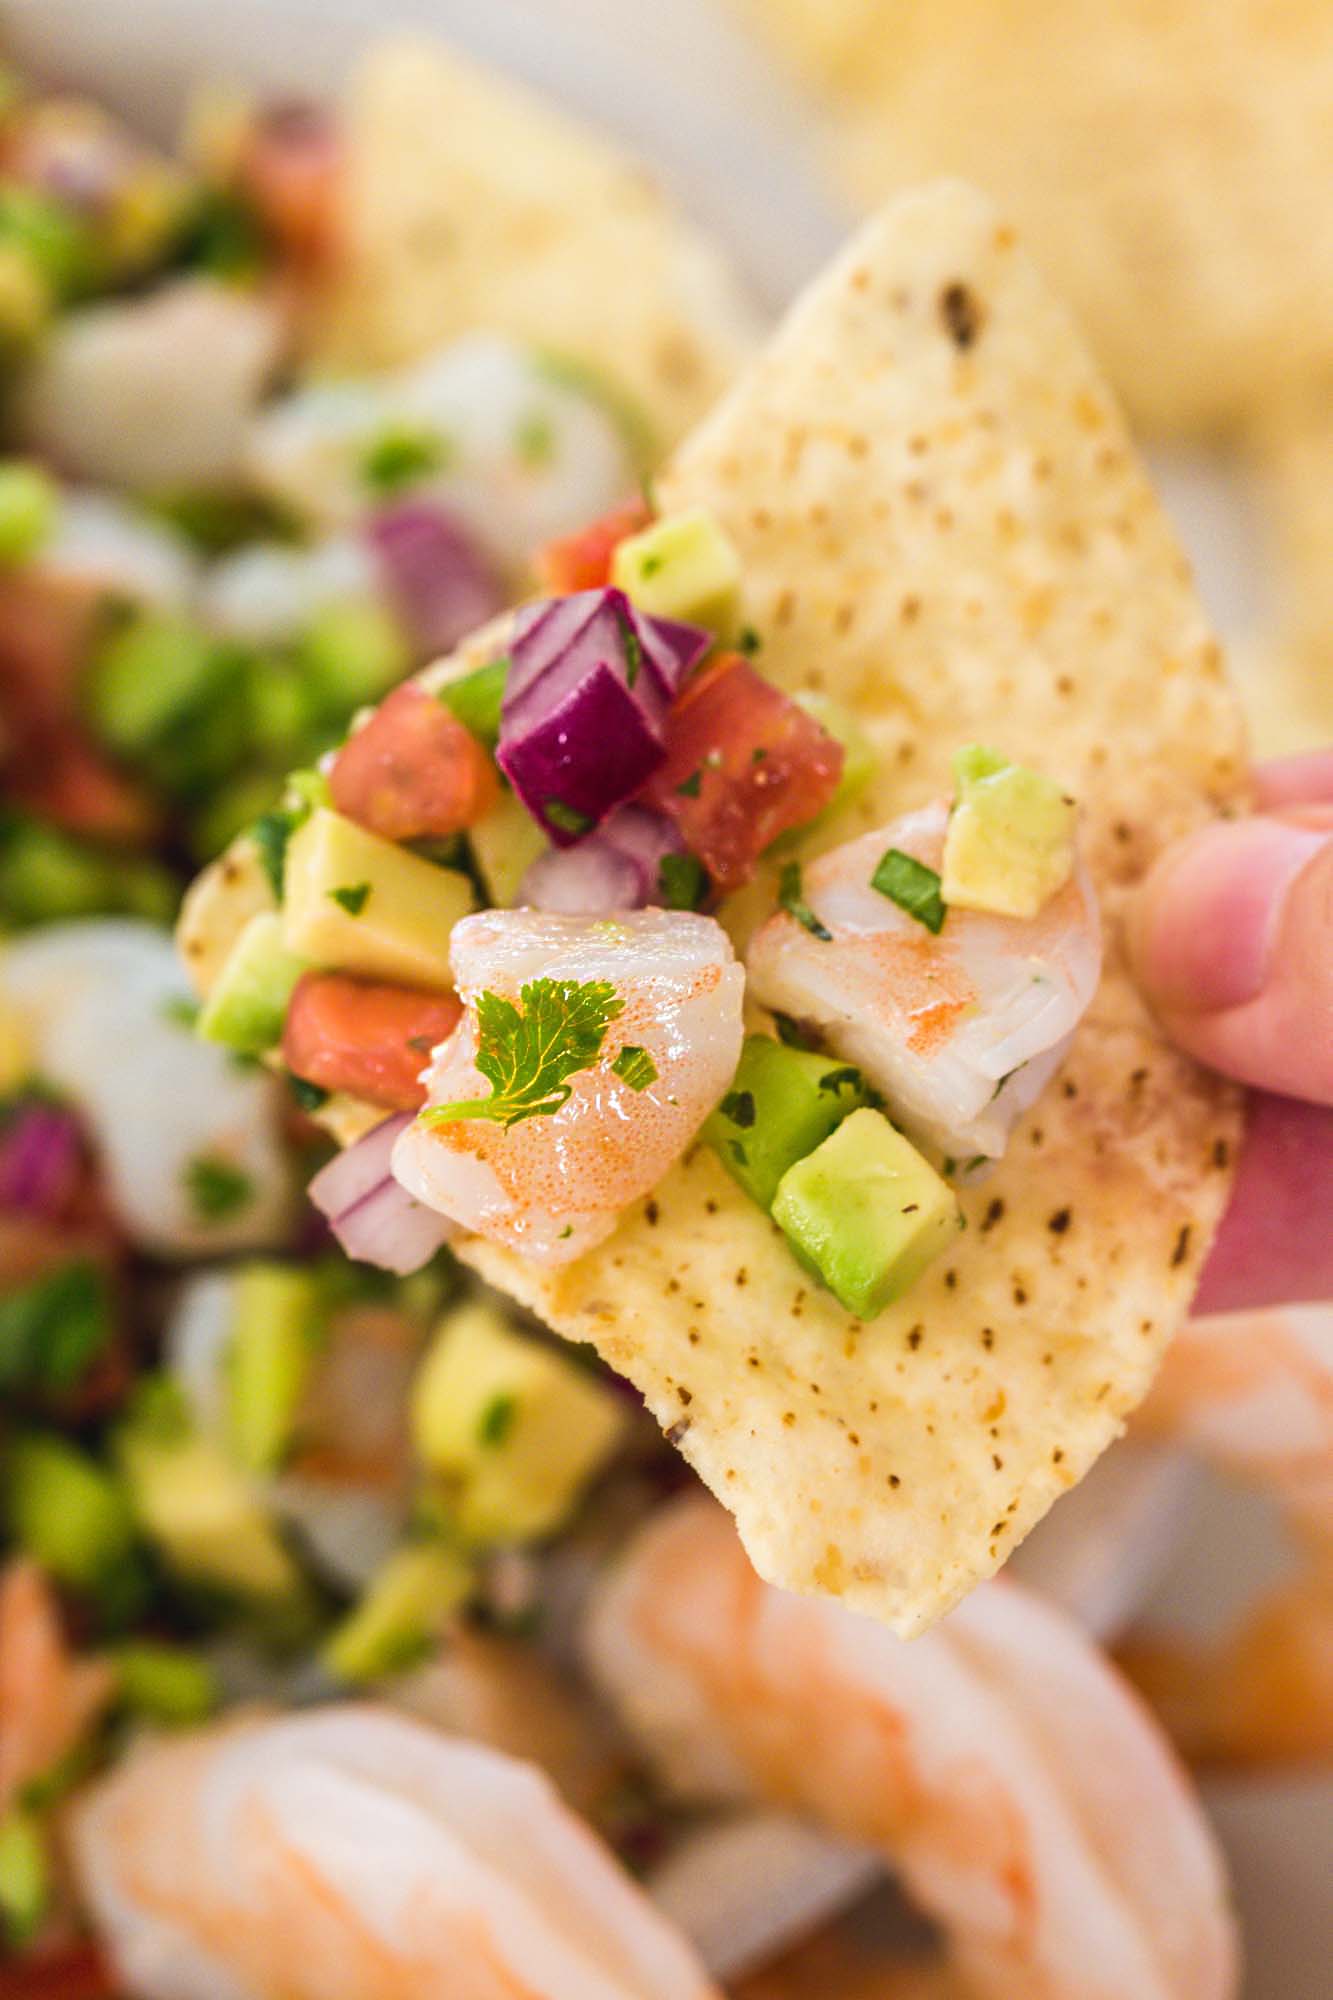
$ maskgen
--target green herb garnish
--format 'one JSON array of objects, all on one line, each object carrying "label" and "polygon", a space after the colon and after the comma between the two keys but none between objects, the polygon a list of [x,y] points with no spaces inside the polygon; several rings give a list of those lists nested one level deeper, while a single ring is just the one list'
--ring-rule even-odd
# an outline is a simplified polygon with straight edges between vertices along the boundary
[{"label": "green herb garnish", "polygon": [[743,1130],[754,1126],[756,1119],[756,1106],[754,1094],[747,1090],[729,1092],[722,1100],[719,1108],[722,1116]]},{"label": "green herb garnish", "polygon": [[284,891],[284,876],[287,847],[299,821],[298,816],[291,811],[279,808],[262,815],[251,827],[251,837],[255,844],[266,876],[275,898],[281,903]]},{"label": "green herb garnish", "polygon": [[518,1410],[517,1398],[511,1393],[501,1392],[492,1397],[485,1406],[478,1421],[477,1431],[478,1441],[485,1447],[494,1449],[502,1445],[512,1429]]},{"label": "green herb garnish", "polygon": [[779,1040],[783,1045],[805,1051],[809,1051],[814,1047],[814,1043],[798,1021],[785,1013],[775,1012],[773,1017]]},{"label": "green herb garnish", "polygon": [[784,864],[780,875],[778,900],[781,908],[820,941],[832,941],[832,933],[803,899],[802,872],[799,861],[792,860]]},{"label": "green herb garnish", "polygon": [[389,427],[373,441],[362,458],[360,470],[365,484],[379,495],[394,495],[422,479],[443,469],[449,456],[445,442],[439,434],[424,428],[399,424]]},{"label": "green herb garnish", "polygon": [[611,1066],[614,1073],[636,1092],[641,1092],[657,1080],[659,1072],[649,1052],[641,1046],[625,1044]]},{"label": "green herb garnish", "polygon": [[675,788],[677,796],[696,798],[700,796],[702,777],[702,765],[694,770],[686,779]]},{"label": "green herb garnish", "polygon": [[642,663],[642,647],[638,635],[631,622],[622,616],[619,620],[626,666],[626,685],[631,689],[635,686]]},{"label": "green herb garnish", "polygon": [[73,1261],[0,1297],[0,1389],[37,1388],[59,1391],[73,1388],[109,1340],[112,1325],[108,1287],[103,1273],[89,1261]]},{"label": "green herb garnish", "polygon": [[287,1079],[289,1090],[300,1109],[309,1114],[315,1112],[328,1102],[330,1093],[324,1088],[308,1080],[290,1073]]},{"label": "green herb garnish", "polygon": [[591,829],[592,821],[588,816],[558,799],[547,799],[543,805],[544,815],[553,827],[577,837]]},{"label": "green herb garnish", "polygon": [[761,635],[752,625],[746,625],[741,628],[737,641],[737,650],[746,656],[751,658],[760,651],[763,643]]},{"label": "green herb garnish", "polygon": [[854,1066],[848,1065],[831,1070],[819,1079],[820,1092],[827,1091],[835,1095],[841,1088],[860,1089],[863,1081],[860,1070]]},{"label": "green herb garnish", "polygon": [[522,462],[535,469],[549,464],[555,452],[556,438],[554,425],[546,412],[532,411],[521,418],[516,427],[514,441],[516,452]]},{"label": "green herb garnish", "polygon": [[358,917],[364,909],[371,893],[372,885],[368,880],[355,884],[338,886],[327,892],[330,898],[352,917]]},{"label": "green herb garnish", "polygon": [[521,992],[522,1013],[511,1001],[485,990],[476,1001],[478,1048],[475,1065],[492,1086],[491,1097],[435,1107],[423,1114],[423,1122],[434,1125],[470,1118],[487,1118],[510,1127],[533,1116],[554,1114],[572,1095],[568,1078],[593,1066],[600,1053],[608,1025],[623,1012],[624,1004],[612,983],[603,979],[579,983],[541,978],[525,985]]},{"label": "green herb garnish", "polygon": [[255,1190],[251,1176],[216,1154],[199,1154],[187,1163],[183,1176],[186,1190],[196,1213],[203,1220],[220,1221],[237,1213],[254,1198]]},{"label": "green herb garnish", "polygon": [[946,912],[941,893],[941,877],[937,872],[900,850],[891,847],[881,859],[870,879],[873,887],[936,935],[941,931]]},{"label": "green herb garnish", "polygon": [[697,910],[708,893],[708,878],[701,862],[693,854],[664,854],[659,865],[658,889],[665,906],[670,909]]}]

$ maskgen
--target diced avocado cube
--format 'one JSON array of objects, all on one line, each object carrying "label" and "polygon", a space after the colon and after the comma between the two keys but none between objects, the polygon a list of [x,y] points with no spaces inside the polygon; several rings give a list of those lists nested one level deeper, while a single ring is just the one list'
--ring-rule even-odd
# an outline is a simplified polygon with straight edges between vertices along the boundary
[{"label": "diced avocado cube", "polygon": [[747,1036],[733,1083],[702,1131],[738,1184],[766,1211],[771,1209],[779,1184],[789,1168],[821,1144],[846,1116],[866,1102],[866,1091],[859,1072],[833,1058],[789,1047],[763,1034]]},{"label": "diced avocado cube", "polygon": [[503,790],[494,806],[468,831],[473,853],[492,903],[499,908],[513,906],[527,870],[548,845],[541,829],[512,791]]},{"label": "diced avocado cube", "polygon": [[82,1590],[97,1589],[107,1574],[132,1561],[137,1539],[134,1516],[126,1491],[113,1474],[78,1447],[53,1434],[34,1432],[15,1437],[7,1447],[5,1473],[8,1520],[13,1539],[61,1582]]},{"label": "diced avocado cube", "polygon": [[1076,806],[1055,781],[977,744],[960,749],[953,762],[958,794],[949,822],[943,858],[941,891],[945,904],[1024,919],[1034,918],[1071,876],[1075,863]]},{"label": "diced avocado cube", "polygon": [[248,1482],[219,1446],[185,1424],[170,1427],[130,1419],[117,1438],[117,1452],[140,1527],[180,1577],[250,1600],[267,1602],[298,1597],[302,1589],[301,1575]]},{"label": "diced avocado cube", "polygon": [[504,692],[510,666],[508,656],[500,656],[445,684],[439,691],[439,699],[468,730],[493,751],[498,741]]},{"label": "diced avocado cube", "polygon": [[200,627],[172,613],[143,613],[112,632],[94,656],[86,684],[91,716],[100,736],[115,749],[130,756],[146,753],[179,721],[217,693],[234,669],[231,657]]},{"label": "diced avocado cube", "polygon": [[320,966],[435,990],[450,990],[449,935],[454,924],[473,909],[473,889],[464,874],[434,864],[327,809],[319,809],[291,836],[285,862],[283,924],[288,950]]},{"label": "diced avocado cube", "polygon": [[58,520],[60,496],[56,483],[39,466],[23,460],[9,459],[0,462],[0,564],[17,565],[29,561],[53,535]]},{"label": "diced avocado cube", "polygon": [[806,689],[795,696],[797,704],[843,747],[844,760],[837,790],[819,819],[827,819],[860,794],[877,770],[878,760],[875,750],[855,716],[842,704],[821,692]]},{"label": "diced avocado cube", "polygon": [[313,1273],[294,1266],[255,1261],[241,1267],[234,1282],[232,1324],[226,1355],[226,1425],[228,1442],[237,1461],[250,1472],[266,1473],[279,1466],[291,1443],[300,1404],[311,1372],[321,1319],[318,1289]]},{"label": "diced avocado cube", "polygon": [[41,1929],[52,1901],[53,1875],[47,1833],[40,1816],[20,1805],[14,1805],[0,1817],[0,1939],[10,1950],[21,1951]]},{"label": "diced avocado cube", "polygon": [[210,1662],[182,1647],[151,1641],[136,1641],[113,1648],[108,1658],[115,1673],[119,1699],[127,1708],[155,1723],[167,1726],[187,1726],[204,1720],[218,1708],[222,1693]]},{"label": "diced avocado cube", "polygon": [[401,1548],[390,1557],[355,1608],[330,1636],[322,1661],[333,1678],[352,1684],[368,1682],[405,1670],[427,1654],[441,1637],[452,1615],[466,1602],[476,1584],[473,1566],[462,1551],[443,1541],[424,1541]]},{"label": "diced avocado cube", "polygon": [[309,963],[287,947],[282,916],[272,910],[260,912],[245,923],[198,1018],[197,1030],[201,1037],[249,1054],[260,1054],[280,1043],[291,994]]},{"label": "diced avocado cube", "polygon": [[376,602],[352,600],[330,605],[318,613],[301,638],[297,651],[298,664],[312,697],[330,714],[343,719],[349,711],[376,700],[406,675],[412,665],[409,649],[401,628],[387,610]]},{"label": "diced avocado cube", "polygon": [[611,1455],[623,1431],[624,1409],[615,1397],[570,1358],[508,1327],[494,1308],[480,1302],[463,1305],[445,1318],[416,1380],[412,1406],[413,1433],[418,1453],[450,1499],[457,1529],[469,1541],[521,1542],[550,1534],[569,1517],[584,1487]]},{"label": "diced avocado cube", "polygon": [[726,642],[738,623],[742,574],[739,554],[712,514],[701,507],[662,518],[618,544],[612,561],[612,581],[647,615],[686,621],[706,627]]},{"label": "diced avocado cube", "polygon": [[870,1319],[910,1288],[927,1265],[947,1246],[962,1223],[954,1191],[880,1112],[865,1107],[852,1113],[825,1141],[784,1174],[771,1210],[799,1257],[816,1272],[844,1306],[862,1319]]}]

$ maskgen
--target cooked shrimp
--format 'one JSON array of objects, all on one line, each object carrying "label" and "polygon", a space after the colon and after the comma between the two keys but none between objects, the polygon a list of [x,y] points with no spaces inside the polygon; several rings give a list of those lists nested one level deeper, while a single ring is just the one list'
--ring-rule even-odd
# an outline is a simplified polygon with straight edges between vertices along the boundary
[{"label": "cooked shrimp", "polygon": [[1220,1864],[1203,1818],[1156,1730],[1097,1652],[1064,1618],[1011,1584],[983,1585],[943,1624],[911,1644],[823,1599],[789,1597],[756,1578],[724,1514],[693,1499],[659,1516],[604,1584],[590,1616],[587,1649],[592,1671],[676,1788],[696,1798],[766,1794],[799,1806],[845,1836],[876,1847],[947,1936],[952,1959],[971,1994],[1036,2000],[1213,2000],[1234,1992],[1235,1952]]},{"label": "cooked shrimp", "polygon": [[871,885],[871,876],[892,847],[939,871],[950,809],[940,801],[820,856],[804,869],[803,898],[832,937],[823,939],[782,911],[761,926],[746,955],[753,994],[763,1003],[824,1030],[833,1049],[861,1066],[911,1133],[962,1163],[1002,1155],[1012,1124],[1034,1101],[1059,1064],[1098,983],[1101,960],[1100,928],[1092,886],[1080,869],[1031,921],[950,908],[938,935]]},{"label": "cooked shrimp", "polygon": [[283,317],[272,301],[215,279],[192,277],[164,285],[149,295],[92,305],[61,317],[19,392],[18,428],[57,463],[80,478],[139,491],[222,484],[236,475],[248,424],[282,352]]},{"label": "cooked shrimp", "polygon": [[405,440],[418,464],[411,487],[440,501],[464,519],[496,562],[517,569],[539,544],[601,514],[633,485],[633,465],[613,417],[593,397],[555,372],[531,351],[499,337],[475,335],[451,344],[408,370],[362,382],[311,385],[272,405],[253,426],[249,449],[250,471],[264,486],[314,521],[344,527],[373,507],[380,495],[372,471],[380,440]]},{"label": "cooked shrimp", "polygon": [[1184,1754],[1203,1763],[1333,1759],[1333,1302],[1197,1317],[1178,1335],[1152,1393],[1136,1417],[1136,1429],[1182,1445],[1222,1471],[1259,1487],[1274,1499],[1306,1558],[1302,1573],[1260,1599],[1221,1640],[1212,1644],[1150,1630],[1132,1635],[1122,1649],[1122,1664],[1160,1713]]},{"label": "cooked shrimp", "polygon": [[14,1560],[0,1575],[0,1819],[29,1782],[47,1775],[88,1733],[113,1692],[113,1674],[106,1662],[75,1658],[66,1644],[52,1592],[40,1567],[28,1560]]},{"label": "cooked shrimp", "polygon": [[698,1961],[536,1771],[489,1749],[446,1736],[382,1709],[347,1706],[276,1720],[233,1724],[150,1746],[90,1792],[73,1819],[73,1855],[79,1886],[126,1988],[143,2000],[471,2000],[717,2000]]},{"label": "cooked shrimp", "polygon": [[[281,1144],[279,1101],[272,1078],[239,1068],[223,1048],[197,1040],[180,1011],[190,996],[169,937],[147,922],[99,919],[48,927],[13,941],[0,962],[0,987],[29,1030],[39,1074],[67,1095],[87,1121],[103,1170],[109,1205],[135,1245],[172,1257],[266,1246],[285,1241],[292,1208],[290,1169]],[[207,1198],[218,1185],[228,1194],[223,1205]]]},{"label": "cooked shrimp", "polygon": [[[418,1200],[462,1225],[547,1263],[567,1262],[607,1237],[624,1207],[653,1189],[686,1147],[732,1078],[740,1054],[743,976],[720,925],[694,913],[647,910],[601,921],[519,910],[495,910],[464,919],[451,933],[452,966],[467,1012],[428,1070],[428,1110],[397,1140],[393,1174]],[[559,982],[610,982],[620,1003],[595,1062],[568,1078],[569,1094],[560,1109],[507,1126],[486,1117],[432,1124],[430,1108],[485,1100],[491,1088],[478,1067],[478,996],[489,991],[518,1006],[527,983],[543,979]],[[613,1066],[624,1050],[645,1050],[651,1080],[621,1076]]]},{"label": "cooked shrimp", "polygon": [[825,1933],[731,1989],[734,2000],[834,2000],[921,2000],[965,2000],[966,1989],[953,1971],[932,1962],[911,1961],[900,1964],[891,1963],[885,1953],[864,1950],[841,1930]]}]

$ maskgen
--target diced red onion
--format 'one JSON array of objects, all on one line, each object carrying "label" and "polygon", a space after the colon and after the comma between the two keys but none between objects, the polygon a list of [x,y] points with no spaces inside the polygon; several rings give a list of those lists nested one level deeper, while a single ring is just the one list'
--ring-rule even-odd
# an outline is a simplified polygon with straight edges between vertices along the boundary
[{"label": "diced red onion", "polygon": [[648,807],[630,802],[610,815],[599,830],[599,835],[621,853],[634,861],[640,872],[640,902],[651,904],[659,892],[659,879],[662,860],[666,855],[684,853],[685,843],[675,822],[669,816]]},{"label": "diced red onion", "polygon": [[597,831],[567,848],[550,848],[528,868],[519,889],[518,903],[558,914],[602,916],[651,904],[660,893],[659,878],[663,855],[684,851],[680,834],[671,819],[648,808],[629,803],[610,814]]},{"label": "diced red onion", "polygon": [[600,658],[623,666],[627,631],[636,640],[643,671],[634,681],[634,690],[653,714],[672,702],[688,674],[710,648],[713,636],[702,627],[651,617],[636,610],[622,591],[605,587],[541,601],[518,612],[510,638],[511,671],[506,685],[505,714],[515,714],[539,683],[561,670],[545,691],[553,704],[576,679]]},{"label": "diced red onion", "polygon": [[457,1231],[449,1219],[415,1201],[391,1174],[391,1158],[395,1139],[412,1121],[413,1113],[401,1113],[385,1119],[320,1171],[309,1184],[309,1198],[328,1220],[331,1231],[349,1257],[405,1276],[422,1267]]},{"label": "diced red onion", "polygon": [[416,649],[425,657],[445,651],[501,610],[505,601],[504,586],[468,527],[444,506],[413,499],[379,511],[369,521],[366,534],[381,565],[384,586]]},{"label": "diced red onion", "polygon": [[34,1104],[19,1112],[0,1139],[0,1211],[21,1211],[52,1220],[59,1216],[74,1190],[80,1167],[81,1142],[78,1125],[70,1114],[54,1106]]}]

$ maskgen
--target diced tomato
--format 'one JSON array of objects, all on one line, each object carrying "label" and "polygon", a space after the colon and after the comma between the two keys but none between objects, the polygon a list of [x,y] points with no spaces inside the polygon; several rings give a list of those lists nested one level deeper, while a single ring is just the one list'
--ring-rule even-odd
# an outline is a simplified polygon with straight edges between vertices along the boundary
[{"label": "diced tomato", "polygon": [[35,1952],[26,1957],[7,1959],[0,1977],[0,1990],[6,2000],[113,2000],[121,1990],[104,1958],[92,1943],[80,1943]]},{"label": "diced tomato", "polygon": [[293,103],[271,107],[257,118],[243,145],[238,168],[238,183],[276,244],[297,262],[309,265],[326,261],[337,245],[341,215],[342,147],[336,125],[330,115],[313,104]]},{"label": "diced tomato", "polygon": [[609,585],[613,553],[620,542],[648,525],[653,517],[649,505],[639,495],[572,535],[550,541],[536,553],[534,567],[543,595],[565,595]]},{"label": "diced tomato", "polygon": [[667,760],[642,791],[643,801],[673,817],[688,847],[704,865],[717,889],[725,894],[749,878],[761,853],[783,833],[810,821],[829,804],[839,785],[844,755],[842,746],[796,703],[764,678],[740,655],[723,654],[689,683],[667,719]]},{"label": "diced tomato", "polygon": [[498,799],[498,780],[492,760],[478,739],[438,700],[410,681],[397,688],[382,702],[370,721],[353,735],[338,754],[330,774],[331,796],[338,811],[386,838],[397,841],[448,836],[476,823]]},{"label": "diced tomato", "polygon": [[390,984],[366,981],[339,974],[313,973],[303,976],[291,997],[281,1051],[292,1074],[329,1091],[343,1091],[390,1110],[415,1110],[424,1102],[425,1093],[419,1079],[433,1049],[451,1033],[463,1011],[455,996],[426,994]]}]

